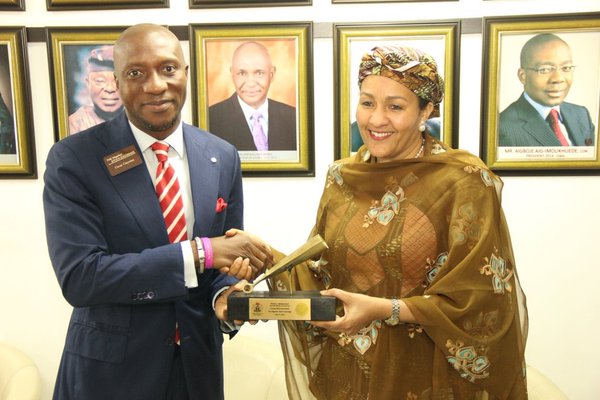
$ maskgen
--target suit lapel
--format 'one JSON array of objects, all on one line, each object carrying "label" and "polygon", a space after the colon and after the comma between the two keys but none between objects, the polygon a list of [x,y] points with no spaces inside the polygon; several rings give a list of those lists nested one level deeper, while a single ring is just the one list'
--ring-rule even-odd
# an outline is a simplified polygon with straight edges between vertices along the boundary
[{"label": "suit lapel", "polygon": [[216,200],[218,196],[219,178],[218,172],[220,160],[217,154],[211,152],[207,145],[206,134],[186,124],[183,124],[183,132],[190,175],[190,180],[193,202],[195,221],[193,230],[195,236],[205,236],[210,234],[210,228],[214,219]]},{"label": "suit lapel", "polygon": [[531,136],[542,146],[560,146],[560,143],[554,134],[548,123],[542,119],[538,112],[531,106],[523,96],[518,101],[522,104],[519,108],[519,116],[523,123],[523,129]]},{"label": "suit lapel", "polygon": [[[115,176],[111,176],[105,166],[106,173],[115,190],[130,210],[135,220],[150,242],[154,245],[164,244],[169,242],[163,217],[153,184],[148,172],[146,163],[141,164]],[[122,114],[108,123],[106,129],[100,139],[106,146],[105,152],[99,154],[102,163],[103,157],[133,144],[143,162],[143,156],[133,135],[124,113]]]},{"label": "suit lapel", "polygon": [[585,143],[586,133],[587,129],[583,122],[588,120],[585,115],[577,115],[580,114],[576,108],[572,104],[568,103],[563,103],[560,108],[561,108],[561,114],[564,119],[564,123],[569,133],[570,138],[574,144],[572,145],[581,146],[586,145]]}]

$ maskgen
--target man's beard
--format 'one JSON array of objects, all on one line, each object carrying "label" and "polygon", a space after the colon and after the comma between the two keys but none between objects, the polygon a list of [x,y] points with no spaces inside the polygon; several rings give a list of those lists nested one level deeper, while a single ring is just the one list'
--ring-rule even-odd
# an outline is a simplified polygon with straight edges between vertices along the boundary
[{"label": "man's beard", "polygon": [[149,131],[154,132],[162,132],[171,128],[177,124],[179,119],[179,114],[172,119],[172,120],[165,123],[161,125],[155,125],[146,120],[142,119],[141,121],[146,129]]}]

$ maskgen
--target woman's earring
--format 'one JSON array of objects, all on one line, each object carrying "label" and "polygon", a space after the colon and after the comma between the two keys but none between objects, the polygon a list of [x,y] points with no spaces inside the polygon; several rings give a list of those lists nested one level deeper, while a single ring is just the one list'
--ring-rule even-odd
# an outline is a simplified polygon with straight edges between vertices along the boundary
[{"label": "woman's earring", "polygon": [[420,132],[424,132],[426,129],[425,123],[423,122],[421,122],[421,123],[418,129],[419,129]]}]

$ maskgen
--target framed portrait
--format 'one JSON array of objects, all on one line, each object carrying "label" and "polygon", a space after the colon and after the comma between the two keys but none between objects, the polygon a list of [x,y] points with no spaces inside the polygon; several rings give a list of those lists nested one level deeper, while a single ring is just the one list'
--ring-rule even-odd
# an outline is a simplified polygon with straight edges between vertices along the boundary
[{"label": "framed portrait", "polygon": [[314,176],[314,140],[312,103],[312,22],[295,22],[254,25],[246,24],[190,25],[191,68],[194,73],[192,81],[193,115],[195,124],[234,145],[238,150],[242,164],[242,171],[245,176]]},{"label": "framed portrait", "polygon": [[483,68],[481,150],[482,158],[490,168],[504,174],[540,174],[555,173],[573,174],[584,170],[600,172],[600,154],[598,146],[598,128],[600,112],[600,13],[484,18],[484,64]]},{"label": "framed portrait", "polygon": [[458,92],[459,72],[458,68],[460,25],[460,21],[448,21],[444,22],[429,22],[405,24],[334,24],[334,29],[335,107],[336,112],[334,156],[336,159],[346,157],[356,152],[363,143],[356,123],[355,114],[359,96],[358,73],[361,57],[376,46],[398,45],[417,48],[432,56],[438,65],[438,70],[444,81],[444,99],[440,106],[440,117],[432,118],[427,122],[428,132],[450,146],[455,143],[458,130]]},{"label": "framed portrait", "polygon": [[189,0],[189,9],[211,8],[252,7],[265,7],[288,6],[308,6],[312,5],[312,0],[258,0],[260,1],[252,0]]},{"label": "framed portrait", "polygon": [[31,100],[30,81],[28,73],[26,35],[26,27],[0,27],[0,178],[36,178],[35,150]]},{"label": "framed portrait", "polygon": [[115,9],[156,8],[169,8],[169,0],[46,0],[47,4],[47,10],[53,11],[66,10],[92,10]]},{"label": "framed portrait", "polygon": [[25,11],[25,5],[24,0],[0,0],[0,11]]},{"label": "framed portrait", "polygon": [[126,27],[85,27],[83,28],[47,28],[49,62],[53,99],[55,139],[59,140],[112,118],[119,114],[123,108],[114,77],[113,45],[119,35]]}]

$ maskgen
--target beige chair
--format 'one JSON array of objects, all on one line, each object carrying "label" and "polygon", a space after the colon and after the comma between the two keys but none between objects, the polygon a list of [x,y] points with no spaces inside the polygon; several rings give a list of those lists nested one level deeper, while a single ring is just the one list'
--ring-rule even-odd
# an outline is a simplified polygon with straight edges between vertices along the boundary
[{"label": "beige chair", "polygon": [[279,345],[264,340],[239,334],[230,340],[226,336],[223,348],[224,356],[225,400],[239,399],[248,400],[283,400],[288,398],[285,383],[283,357]]},{"label": "beige chair", "polygon": [[5,343],[0,343],[0,400],[39,400],[41,397],[41,381],[39,372],[37,367],[34,363],[25,353],[13,346]]},{"label": "beige chair", "polygon": [[568,397],[550,380],[539,371],[528,364],[527,369],[527,385],[529,397],[529,400],[568,400]]}]

